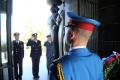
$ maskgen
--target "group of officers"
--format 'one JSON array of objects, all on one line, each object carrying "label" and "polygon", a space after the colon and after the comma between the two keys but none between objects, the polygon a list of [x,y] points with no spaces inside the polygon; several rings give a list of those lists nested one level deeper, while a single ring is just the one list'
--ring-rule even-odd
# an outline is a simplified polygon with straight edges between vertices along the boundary
[{"label": "group of officers", "polygon": [[[19,35],[21,35],[17,32],[15,33],[14,34],[15,40],[13,40],[13,53],[14,69],[15,79],[18,80],[22,80],[23,69],[23,65],[24,51],[24,42],[19,39]],[[41,41],[37,39],[37,33],[34,33],[28,41],[26,45],[28,50],[29,46],[31,47],[31,51],[30,55],[32,62],[32,70],[33,78],[35,79],[39,79],[39,68],[40,58],[42,55],[42,50]],[[47,62],[47,66],[49,69],[49,64],[51,63],[54,58],[54,45],[53,41],[51,37],[51,35],[47,35],[47,40],[44,44],[44,45],[46,48],[46,54]]]},{"label": "group of officers", "polygon": [[[69,44],[70,44],[70,50],[67,55],[64,56],[56,60],[54,60],[50,66],[49,71],[50,69],[49,78],[51,80],[104,80],[103,69],[103,63],[99,56],[95,53],[91,53],[87,48],[87,44],[93,32],[95,27],[99,27],[101,23],[99,21],[76,15],[74,12],[68,12],[67,14],[69,18],[69,20],[67,26],[64,27],[67,28],[68,31],[66,35],[66,43]],[[39,63],[40,57],[42,54],[41,43],[38,39],[37,41],[37,34],[33,34],[31,39],[28,40],[27,46],[31,46],[31,55],[30,55],[32,59],[32,66],[33,74],[34,78],[38,78],[40,76],[38,75],[39,69]],[[16,64],[17,60],[20,64],[19,66],[22,66],[22,60],[24,56],[24,49],[23,51],[24,46],[22,41],[17,41],[17,35],[20,35],[18,34],[14,34],[16,41],[13,41],[14,45],[15,45],[14,52],[15,52],[14,54],[17,52],[19,52],[21,53],[16,55],[19,55],[19,58],[18,58],[14,55],[15,61],[14,59],[15,65],[15,69],[17,70]],[[22,67],[20,67],[20,72],[19,77],[21,80],[22,71]],[[49,42],[45,42],[44,46],[46,46],[46,47],[51,44],[47,43]],[[51,47],[46,49],[49,53],[51,51],[50,48],[53,48]],[[16,80],[18,76],[17,71],[15,71],[15,72],[16,76]],[[17,46],[21,47],[18,49],[21,51],[18,51],[15,49],[19,47]],[[49,58],[48,61],[50,60]]]}]

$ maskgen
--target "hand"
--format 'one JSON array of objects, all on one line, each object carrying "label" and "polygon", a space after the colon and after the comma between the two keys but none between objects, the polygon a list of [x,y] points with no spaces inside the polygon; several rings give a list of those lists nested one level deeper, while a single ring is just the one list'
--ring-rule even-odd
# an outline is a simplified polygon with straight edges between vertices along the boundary
[{"label": "hand", "polygon": [[33,40],[32,36],[30,39]]}]

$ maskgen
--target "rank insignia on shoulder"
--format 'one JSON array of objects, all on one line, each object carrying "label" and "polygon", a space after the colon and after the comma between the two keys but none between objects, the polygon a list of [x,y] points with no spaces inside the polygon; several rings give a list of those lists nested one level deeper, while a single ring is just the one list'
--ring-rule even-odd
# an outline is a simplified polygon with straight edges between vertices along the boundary
[{"label": "rank insignia on shoulder", "polygon": [[62,66],[59,62],[56,67],[57,75],[59,80],[64,80],[64,77],[62,69]]}]

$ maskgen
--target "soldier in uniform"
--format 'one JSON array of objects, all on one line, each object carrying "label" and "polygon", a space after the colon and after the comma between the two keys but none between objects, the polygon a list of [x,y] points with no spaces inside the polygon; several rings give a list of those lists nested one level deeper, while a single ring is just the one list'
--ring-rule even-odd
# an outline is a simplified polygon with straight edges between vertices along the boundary
[{"label": "soldier in uniform", "polygon": [[[51,35],[47,35],[47,40],[44,44],[44,45],[46,48],[46,53],[47,63],[47,67],[49,71],[49,67],[52,62],[54,59],[55,52],[54,49],[55,51],[54,47],[54,43],[51,37]],[[49,72],[48,71],[48,73],[49,73]]]},{"label": "soldier in uniform", "polygon": [[50,80],[103,80],[103,65],[102,61],[98,55],[89,51],[86,47],[89,39],[95,27],[98,27],[100,24],[101,23],[95,20],[80,16],[79,16],[72,12],[68,12],[67,14],[70,19],[66,28],[70,28],[69,29],[67,36],[67,41],[71,46],[71,48],[68,54],[57,60],[51,65]]},{"label": "soldier in uniform", "polygon": [[37,40],[37,33],[33,33],[35,34],[32,34],[32,38],[28,40],[27,45],[27,46],[31,46],[31,51],[30,56],[32,60],[32,71],[33,77],[34,79],[38,79],[39,77],[39,66],[40,58],[42,54],[41,41],[39,40]]},{"label": "soldier in uniform", "polygon": [[20,41],[19,38],[19,33],[15,32],[17,33],[14,33],[15,40],[13,40],[13,53],[14,67],[15,79],[18,80],[22,80],[23,68],[23,64],[24,50],[24,45],[23,41]]}]

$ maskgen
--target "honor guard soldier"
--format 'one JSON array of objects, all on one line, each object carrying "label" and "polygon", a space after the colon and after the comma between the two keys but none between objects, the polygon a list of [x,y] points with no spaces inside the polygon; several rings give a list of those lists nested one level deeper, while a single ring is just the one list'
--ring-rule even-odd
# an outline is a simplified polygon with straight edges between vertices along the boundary
[{"label": "honor guard soldier", "polygon": [[16,32],[17,33],[14,33],[15,40],[13,40],[13,55],[14,65],[14,69],[15,79],[18,80],[22,80],[23,68],[23,64],[24,50],[24,45],[23,41],[21,41],[19,40],[19,36],[20,34]]},{"label": "honor guard soldier", "polygon": [[37,40],[37,33],[36,33],[32,34],[32,35],[31,39],[28,40],[27,45],[27,46],[31,46],[31,51],[30,56],[32,60],[32,71],[33,77],[34,79],[38,79],[39,77],[39,66],[40,58],[42,54],[41,41],[39,40]]},{"label": "honor guard soldier", "polygon": [[67,44],[68,42],[71,46],[71,48],[67,55],[64,56],[56,61],[51,65],[50,80],[104,80],[103,77],[103,65],[102,61],[98,55],[94,53],[91,53],[86,47],[89,39],[95,27],[99,27],[101,23],[95,20],[84,17],[79,16],[72,12],[68,12],[67,14],[70,19],[67,26],[65,27],[69,29],[67,35]]},{"label": "honor guard soldier", "polygon": [[[47,40],[44,44],[44,45],[46,48],[46,53],[47,63],[47,67],[48,69],[49,70],[49,67],[52,62],[54,59],[55,54],[54,43],[52,39],[51,35],[47,35]],[[48,71],[48,73],[50,72]]]}]

